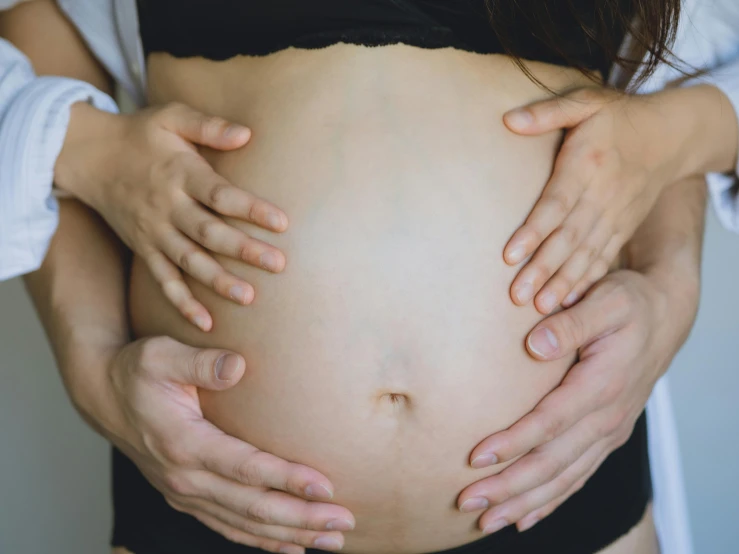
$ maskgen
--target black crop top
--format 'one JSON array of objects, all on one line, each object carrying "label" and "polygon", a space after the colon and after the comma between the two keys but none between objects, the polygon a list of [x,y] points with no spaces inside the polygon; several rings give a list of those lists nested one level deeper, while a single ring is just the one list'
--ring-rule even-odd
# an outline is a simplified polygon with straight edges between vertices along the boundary
[{"label": "black crop top", "polygon": [[[490,15],[485,0],[138,0],[140,30],[145,52],[166,52],[178,57],[200,56],[214,60],[224,60],[240,54],[261,56],[291,47],[304,48],[320,48],[341,42],[374,46],[402,43],[425,48],[451,47],[478,53],[500,53],[504,50],[489,22]],[[604,77],[608,75],[610,63],[602,48],[583,31],[570,10],[553,8],[550,13],[566,52],[585,67],[600,70]],[[564,60],[533,35],[522,16],[506,23],[508,35],[513,39],[517,55],[526,59],[564,65]],[[593,0],[575,0],[578,16],[587,23],[596,20]],[[617,45],[623,38],[623,30],[615,22],[607,28],[622,35],[611,37]],[[557,6],[558,0],[550,5]]]}]

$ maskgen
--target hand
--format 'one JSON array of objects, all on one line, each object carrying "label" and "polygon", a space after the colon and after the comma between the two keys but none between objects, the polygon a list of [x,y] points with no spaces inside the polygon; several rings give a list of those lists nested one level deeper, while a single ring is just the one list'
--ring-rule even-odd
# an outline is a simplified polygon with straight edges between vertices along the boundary
[{"label": "hand", "polygon": [[[548,183],[525,223],[512,237],[504,251],[504,260],[510,264],[517,264],[533,253],[533,257],[522,269],[512,285],[511,296],[516,304],[524,305],[533,298],[536,308],[546,315],[559,305],[570,306],[593,284],[604,276],[621,249],[650,211],[666,184],[676,182],[688,173],[683,161],[691,158],[685,151],[682,128],[675,122],[685,115],[671,113],[674,91],[645,95],[627,95],[608,88],[585,88],[555,99],[551,99],[509,112],[504,117],[505,124],[514,132],[526,135],[538,135],[562,128],[568,129]],[[679,109],[684,113],[687,107],[683,104]]]},{"label": "hand", "polygon": [[527,348],[537,359],[557,359],[579,348],[579,360],[556,389],[543,399],[534,410],[509,428],[486,439],[472,451],[471,466],[479,468],[517,460],[498,474],[473,484],[461,493],[457,503],[462,511],[486,510],[480,519],[480,528],[493,532],[515,522],[520,531],[528,529],[547,516],[584,485],[609,454],[628,440],[657,380],[661,377],[687,336],[697,309],[698,288],[676,300],[667,296],[667,287],[659,279],[625,270],[610,274],[590,290],[580,303],[543,321],[528,335]]},{"label": "hand", "polygon": [[150,482],[162,493],[173,508],[192,515],[209,527],[235,542],[275,552],[302,554],[306,545],[335,551],[343,546],[343,531],[351,530],[355,524],[354,516],[343,507],[318,501],[332,499],[333,489],[327,478],[313,469],[280,459],[222,432],[203,418],[198,399],[198,389],[223,390],[235,385],[244,374],[245,362],[240,356],[219,350],[196,350],[166,338],[152,338],[132,343],[115,354],[109,363],[110,393],[112,400],[104,403],[111,412],[102,417],[90,418],[104,423],[103,433],[135,463]]},{"label": "hand", "polygon": [[167,297],[187,319],[204,331],[212,329],[212,318],[204,306],[194,298],[182,275],[181,270],[226,298],[246,306],[254,299],[254,290],[251,285],[229,273],[211,256],[210,252],[232,257],[272,272],[281,272],[285,266],[285,256],[277,249],[240,231],[224,222],[218,215],[238,218],[271,231],[282,232],[287,228],[287,216],[276,207],[234,186],[214,172],[194,145],[200,145],[219,150],[233,150],[244,146],[250,138],[250,130],[216,117],[210,117],[179,104],[144,110],[132,115],[105,114],[85,104],[77,104],[73,107],[70,128],[55,170],[56,183],[99,212],[127,245],[145,261]]}]

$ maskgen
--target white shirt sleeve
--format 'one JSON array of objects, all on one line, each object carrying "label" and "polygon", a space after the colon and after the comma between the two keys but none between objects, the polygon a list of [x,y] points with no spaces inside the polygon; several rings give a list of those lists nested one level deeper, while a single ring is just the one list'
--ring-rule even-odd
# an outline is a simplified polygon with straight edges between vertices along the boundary
[{"label": "white shirt sleeve", "polygon": [[[35,270],[40,266],[58,222],[58,207],[51,193],[55,164],[65,138],[72,104],[81,101],[89,102],[100,109],[115,113],[118,108],[114,100],[88,83],[60,77],[37,77],[29,60],[9,42],[0,38],[0,280]],[[11,2],[0,0],[0,8]]]}]

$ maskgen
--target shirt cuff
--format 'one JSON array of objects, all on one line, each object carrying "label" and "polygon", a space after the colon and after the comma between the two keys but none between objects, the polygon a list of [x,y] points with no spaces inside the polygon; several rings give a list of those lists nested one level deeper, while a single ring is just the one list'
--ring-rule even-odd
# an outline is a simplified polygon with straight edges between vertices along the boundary
[{"label": "shirt cuff", "polygon": [[89,102],[97,108],[112,113],[118,113],[118,107],[112,98],[89,84],[76,80],[59,77],[36,77],[21,88],[5,108],[5,114],[0,123],[0,245],[0,281],[35,270],[40,267],[58,223],[58,205],[52,194],[54,168],[65,139],[72,105],[80,101]]}]

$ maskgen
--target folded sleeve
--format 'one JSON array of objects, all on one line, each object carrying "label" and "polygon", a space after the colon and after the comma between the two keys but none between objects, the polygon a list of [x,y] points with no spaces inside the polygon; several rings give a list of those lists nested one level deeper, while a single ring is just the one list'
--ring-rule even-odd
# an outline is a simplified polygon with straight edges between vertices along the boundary
[{"label": "folded sleeve", "polygon": [[60,77],[37,77],[28,59],[9,42],[0,39],[0,281],[35,270],[40,266],[58,222],[58,207],[52,195],[54,167],[65,138],[70,116],[70,107],[78,101],[88,102],[105,111],[117,112],[117,106],[114,100],[88,83]]}]

